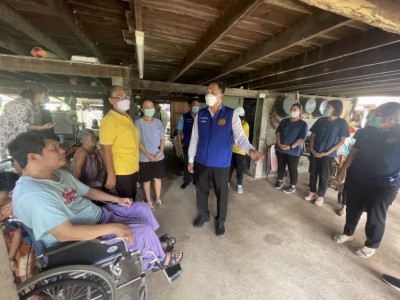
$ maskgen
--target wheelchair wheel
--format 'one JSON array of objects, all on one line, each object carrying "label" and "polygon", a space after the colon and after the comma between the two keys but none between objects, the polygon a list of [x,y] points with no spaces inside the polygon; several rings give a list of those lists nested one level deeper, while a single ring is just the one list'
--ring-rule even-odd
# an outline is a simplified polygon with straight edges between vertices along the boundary
[{"label": "wheelchair wheel", "polygon": [[85,279],[81,279],[64,279],[57,281],[51,282],[34,288],[31,291],[20,297],[21,300],[38,299],[66,299],[73,300],[96,299],[108,299],[107,291],[99,284],[95,282]]},{"label": "wheelchair wheel", "polygon": [[[17,288],[20,299],[29,299],[34,295],[41,295],[45,299],[57,299],[61,300],[74,299],[93,299],[116,300],[116,290],[115,283],[111,275],[105,271],[97,267],[84,265],[71,265],[48,270],[37,275],[19,285]],[[69,293],[69,289],[74,289],[76,298],[65,297],[64,294]],[[58,294],[54,292],[58,290]]]}]

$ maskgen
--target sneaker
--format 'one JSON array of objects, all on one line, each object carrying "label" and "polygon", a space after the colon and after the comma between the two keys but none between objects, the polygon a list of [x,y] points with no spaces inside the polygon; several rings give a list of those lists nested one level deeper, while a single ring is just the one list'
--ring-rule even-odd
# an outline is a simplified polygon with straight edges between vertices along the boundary
[{"label": "sneaker", "polygon": [[304,197],[304,200],[309,201],[315,200],[316,198],[316,194],[311,192],[310,191],[308,195]]},{"label": "sneaker", "polygon": [[277,180],[276,185],[275,183],[275,188],[279,190],[281,190],[283,185],[282,180]]},{"label": "sneaker", "polygon": [[319,207],[323,205],[324,201],[324,198],[322,197],[317,197],[316,201],[313,203],[318,206],[319,206]]},{"label": "sneaker", "polygon": [[340,216],[342,216],[346,214],[346,205],[343,205],[338,211],[337,209],[337,214]]},{"label": "sneaker", "polygon": [[296,191],[296,189],[294,185],[291,185],[286,188],[282,190],[284,191],[282,192],[287,193],[292,193]]},{"label": "sneaker", "polygon": [[345,243],[345,242],[353,240],[353,236],[348,236],[344,234],[336,234],[333,238],[333,240],[337,243],[342,244],[340,243]]},{"label": "sneaker", "polygon": [[356,251],[355,254],[360,257],[363,258],[368,258],[375,254],[376,249],[363,246],[363,247]]},{"label": "sneaker", "polygon": [[400,279],[394,277],[386,274],[384,274],[382,279],[383,279],[384,283],[385,282],[390,286],[398,291],[400,291]]},{"label": "sneaker", "polygon": [[242,194],[243,192],[243,186],[241,185],[237,185],[237,193]]}]

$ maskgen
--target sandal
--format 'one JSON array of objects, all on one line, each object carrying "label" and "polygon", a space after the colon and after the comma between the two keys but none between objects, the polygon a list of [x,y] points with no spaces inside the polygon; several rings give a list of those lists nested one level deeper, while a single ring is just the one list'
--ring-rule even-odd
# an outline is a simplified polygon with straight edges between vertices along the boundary
[{"label": "sandal", "polygon": [[368,258],[375,254],[376,249],[363,246],[363,247],[356,251],[355,254],[360,257],[363,258]]},{"label": "sandal", "polygon": [[[166,252],[166,256],[163,262],[162,263],[165,269],[173,266],[179,264],[183,258],[183,252],[182,252],[179,250],[176,250],[172,251]],[[166,262],[169,255],[169,260],[167,265]],[[178,255],[180,254],[180,256],[178,259]]]},{"label": "sandal", "polygon": [[[176,238],[174,237],[170,237],[166,234],[165,234],[159,238],[161,243],[163,244],[163,250],[167,252],[172,250],[173,249],[176,242]],[[164,248],[164,244],[166,245]]]},{"label": "sandal", "polygon": [[156,203],[158,207],[163,208],[166,206],[164,202],[160,199],[154,202]]},{"label": "sandal", "polygon": [[153,209],[154,211],[154,205],[152,201],[151,202],[147,202],[147,203],[152,211]]}]

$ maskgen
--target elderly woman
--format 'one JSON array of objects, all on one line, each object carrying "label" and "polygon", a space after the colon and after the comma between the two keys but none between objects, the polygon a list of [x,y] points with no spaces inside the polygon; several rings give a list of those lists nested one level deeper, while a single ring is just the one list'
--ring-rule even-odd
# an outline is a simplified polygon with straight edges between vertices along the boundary
[{"label": "elderly woman", "polygon": [[40,105],[47,96],[47,89],[40,85],[32,86],[21,93],[20,98],[9,102],[4,106],[3,112],[0,118],[0,149],[6,149],[9,143],[15,139],[19,134],[30,130],[42,131],[48,129],[53,128],[55,124],[49,123],[41,125],[41,107]]},{"label": "elderly woman", "polygon": [[86,129],[83,133],[82,140],[82,144],[80,148],[75,152],[74,158],[71,165],[71,172],[73,176],[82,182],[89,186],[94,187],[101,187],[103,183],[104,175],[104,169],[102,157],[99,150],[96,148],[97,139],[93,130]]},{"label": "elderly woman", "polygon": [[160,199],[161,187],[161,180],[164,175],[164,154],[163,154],[165,142],[164,127],[161,121],[153,117],[155,112],[154,103],[149,100],[145,100],[142,105],[142,109],[144,116],[140,119],[136,121],[136,126],[138,127],[140,134],[140,179],[143,183],[143,187],[145,192],[146,200],[151,209],[155,209],[151,199],[150,190],[150,184],[153,179],[154,183],[156,195],[156,200],[155,202],[160,208],[165,206],[164,202]]},{"label": "elderly woman", "polygon": [[[315,200],[315,205],[322,206],[324,201],[324,196],[328,187],[328,183],[331,171],[332,164],[338,150],[345,140],[350,135],[348,125],[344,119],[340,117],[343,111],[343,103],[339,100],[332,100],[328,102],[327,107],[324,113],[325,117],[319,118],[310,129],[311,133],[310,140],[310,191],[308,195],[303,198],[307,201]],[[317,180],[318,184],[318,191],[317,188]]]},{"label": "elderly woman", "polygon": [[110,190],[114,188],[120,197],[125,197],[136,198],[137,178],[139,167],[139,132],[132,119],[127,112],[130,107],[130,97],[126,95],[126,90],[120,86],[113,86],[109,92],[108,98],[103,105],[111,108],[105,115],[100,124],[99,137],[102,154],[107,173],[105,188]]}]

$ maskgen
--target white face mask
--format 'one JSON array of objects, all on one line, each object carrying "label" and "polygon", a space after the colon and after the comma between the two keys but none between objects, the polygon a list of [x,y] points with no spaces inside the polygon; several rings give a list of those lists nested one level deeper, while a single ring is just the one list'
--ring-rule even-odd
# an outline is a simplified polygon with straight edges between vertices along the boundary
[{"label": "white face mask", "polygon": [[217,96],[211,94],[207,94],[205,97],[206,103],[209,107],[213,107],[216,104],[217,100]]},{"label": "white face mask", "polygon": [[116,106],[120,111],[124,111],[124,112],[128,110],[129,110],[130,106],[130,100],[126,99],[122,100],[120,100],[116,105]]},{"label": "white face mask", "polygon": [[299,117],[300,113],[299,111],[291,111],[291,116],[292,118],[296,118]]}]

